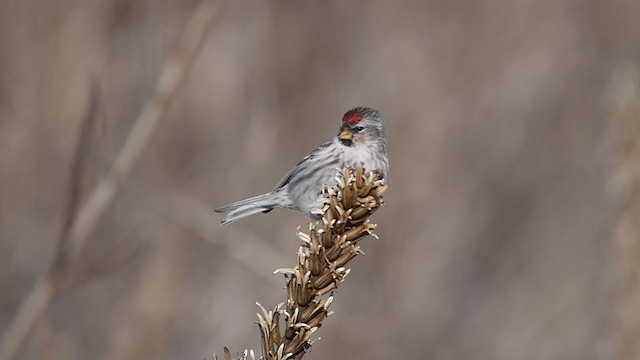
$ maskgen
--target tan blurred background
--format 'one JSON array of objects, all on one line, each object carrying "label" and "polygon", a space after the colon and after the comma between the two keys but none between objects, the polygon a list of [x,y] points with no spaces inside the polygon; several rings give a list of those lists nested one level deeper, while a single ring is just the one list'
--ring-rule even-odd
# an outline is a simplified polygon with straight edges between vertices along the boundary
[{"label": "tan blurred background", "polygon": [[[317,333],[322,339],[305,359],[640,359],[640,3],[636,1],[508,1],[279,1],[237,0],[224,2],[192,67],[139,162],[82,251],[81,263],[74,266],[16,357],[22,359],[204,359],[228,345],[232,350],[259,349],[255,301],[270,307],[284,300],[283,279],[270,273],[276,268],[293,266],[298,245],[294,229],[307,221],[299,214],[284,209],[222,227],[212,208],[271,189],[280,176],[315,146],[336,134],[339,117],[351,106],[366,105],[380,109],[388,123],[391,163],[387,206],[374,216],[380,238],[363,242],[367,256],[355,260],[350,278],[336,294],[333,315]],[[128,0],[1,0],[0,5],[0,338],[5,334],[23,301],[55,257],[71,163],[82,119],[87,114],[93,86],[98,99],[81,188],[85,196],[110,167],[135,118],[149,98],[168,55],[172,52],[197,1]]]}]

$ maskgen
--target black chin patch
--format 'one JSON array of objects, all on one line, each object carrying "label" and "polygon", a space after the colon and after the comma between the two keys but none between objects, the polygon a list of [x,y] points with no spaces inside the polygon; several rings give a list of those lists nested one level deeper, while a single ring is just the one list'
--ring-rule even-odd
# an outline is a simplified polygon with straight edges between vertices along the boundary
[{"label": "black chin patch", "polygon": [[353,141],[350,139],[339,139],[342,144],[346,146],[351,146],[353,145]]}]

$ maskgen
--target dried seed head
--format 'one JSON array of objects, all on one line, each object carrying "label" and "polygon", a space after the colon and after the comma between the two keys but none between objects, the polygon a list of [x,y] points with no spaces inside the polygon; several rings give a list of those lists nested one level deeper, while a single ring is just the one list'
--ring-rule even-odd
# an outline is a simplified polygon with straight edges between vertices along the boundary
[{"label": "dried seed head", "polygon": [[[263,359],[268,360],[300,359],[316,340],[311,341],[310,336],[332,312],[327,310],[333,300],[333,296],[323,299],[344,281],[351,270],[344,267],[356,256],[362,253],[357,243],[367,235],[372,235],[375,224],[368,224],[368,217],[383,205],[382,195],[389,187],[373,172],[366,173],[360,166],[357,170],[344,169],[337,174],[337,186],[326,188],[328,199],[320,212],[323,222],[319,225],[310,222],[308,233],[304,233],[298,228],[296,233],[303,243],[298,252],[297,266],[293,269],[278,269],[275,273],[283,273],[287,278],[287,302],[268,312],[259,304],[262,314],[258,314],[258,324],[261,332]],[[244,360],[248,359],[246,351],[242,356]]]}]

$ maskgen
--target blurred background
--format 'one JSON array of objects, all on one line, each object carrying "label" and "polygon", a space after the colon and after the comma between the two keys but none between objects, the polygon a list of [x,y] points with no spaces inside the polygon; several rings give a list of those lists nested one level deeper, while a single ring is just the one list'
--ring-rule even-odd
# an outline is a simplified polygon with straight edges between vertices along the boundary
[{"label": "blurred background", "polygon": [[[363,105],[380,109],[388,124],[391,164],[387,205],[374,216],[380,238],[362,242],[366,255],[352,262],[350,278],[335,294],[334,313],[316,334],[322,338],[305,359],[640,359],[640,2],[632,1],[567,0],[563,1],[278,1],[224,0],[189,71],[144,153],[81,252],[80,261],[65,273],[61,285],[16,356],[20,359],[205,359],[229,349],[259,348],[255,301],[269,308],[285,299],[284,280],[271,271],[294,265],[299,244],[294,231],[307,223],[303,215],[283,209],[221,227],[213,208],[269,190],[302,156],[337,133],[339,119],[348,108]],[[0,339],[5,335],[26,297],[53,262],[58,246],[74,151],[83,119],[90,112],[95,119],[84,152],[80,204],[112,164],[137,115],[149,99],[168,56],[173,52],[197,1],[141,0],[0,0]]]}]

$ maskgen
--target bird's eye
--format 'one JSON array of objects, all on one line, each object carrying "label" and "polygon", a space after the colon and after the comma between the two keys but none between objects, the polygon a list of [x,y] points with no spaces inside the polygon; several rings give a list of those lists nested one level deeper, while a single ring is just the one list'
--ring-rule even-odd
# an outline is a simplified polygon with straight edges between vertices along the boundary
[{"label": "bird's eye", "polygon": [[363,128],[365,127],[359,126],[358,126],[354,128],[354,132],[359,132],[365,129]]}]

